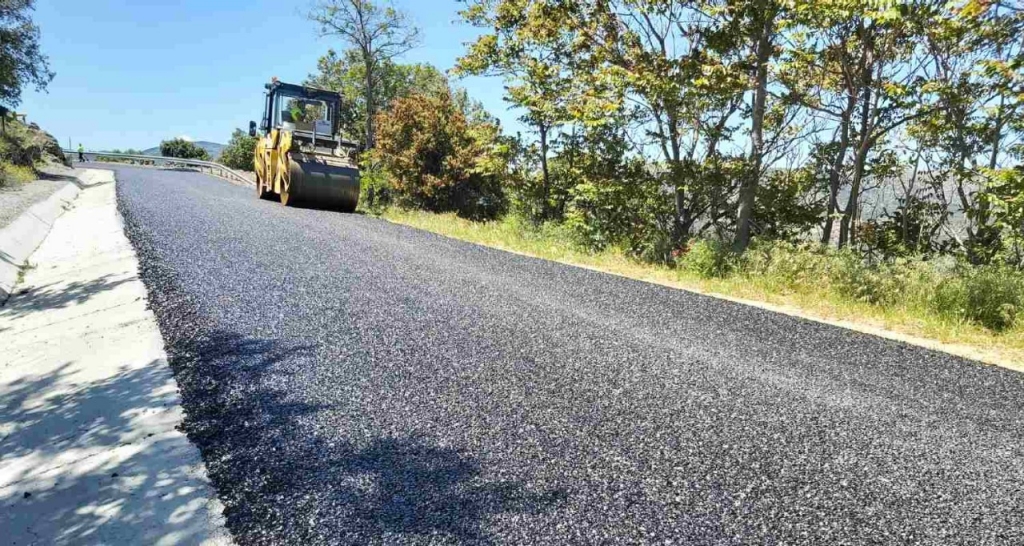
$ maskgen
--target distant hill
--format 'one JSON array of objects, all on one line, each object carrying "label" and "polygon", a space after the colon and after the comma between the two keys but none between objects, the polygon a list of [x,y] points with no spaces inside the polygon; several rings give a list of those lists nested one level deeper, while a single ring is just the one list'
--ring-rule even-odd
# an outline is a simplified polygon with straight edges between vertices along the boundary
[{"label": "distant hill", "polygon": [[[212,159],[216,160],[220,155],[222,151],[227,145],[205,141],[196,141],[193,143],[206,150]],[[142,155],[153,155],[157,156],[161,155],[159,146],[149,148],[142,151]]]}]

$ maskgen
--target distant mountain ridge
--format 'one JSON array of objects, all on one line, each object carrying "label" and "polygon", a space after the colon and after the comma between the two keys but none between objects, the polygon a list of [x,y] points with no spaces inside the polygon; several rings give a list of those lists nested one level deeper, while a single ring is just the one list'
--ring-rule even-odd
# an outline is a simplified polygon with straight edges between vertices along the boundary
[{"label": "distant mountain ridge", "polygon": [[[207,151],[211,159],[216,160],[227,145],[206,141],[194,141],[193,143]],[[151,155],[158,156],[162,155],[160,152],[160,146],[149,148],[142,151],[142,155]]]}]

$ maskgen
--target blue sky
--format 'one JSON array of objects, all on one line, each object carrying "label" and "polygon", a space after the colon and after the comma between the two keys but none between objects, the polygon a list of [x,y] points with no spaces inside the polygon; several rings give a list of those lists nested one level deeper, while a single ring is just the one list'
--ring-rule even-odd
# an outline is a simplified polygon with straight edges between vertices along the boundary
[{"label": "blue sky", "polygon": [[[87,149],[144,148],[158,145],[161,140],[182,135],[195,139],[226,143],[234,127],[242,128],[260,117],[263,84],[275,75],[283,81],[300,82],[315,68],[317,59],[331,47],[342,49],[336,38],[318,38],[315,26],[304,17],[314,0],[159,0],[38,0],[34,18],[42,32],[42,45],[57,75],[46,94],[25,90],[19,110],[57,137],[63,145],[83,143]],[[407,62],[429,62],[442,69],[449,69],[478,31],[458,20],[459,3],[453,0],[396,0],[395,5],[409,13],[422,30],[422,44],[402,59]],[[522,129],[502,99],[503,88],[500,78],[468,78],[457,82],[501,119],[508,132]]]}]

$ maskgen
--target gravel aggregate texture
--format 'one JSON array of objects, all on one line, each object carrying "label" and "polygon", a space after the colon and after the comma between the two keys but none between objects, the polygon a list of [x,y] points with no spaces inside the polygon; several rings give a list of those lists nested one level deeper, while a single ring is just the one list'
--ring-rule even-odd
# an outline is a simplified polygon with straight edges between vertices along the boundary
[{"label": "gravel aggregate texture", "polygon": [[58,190],[67,185],[67,181],[59,179],[43,179],[25,183],[14,183],[0,187],[0,228],[7,226],[19,216],[35,204],[44,200]]},{"label": "gravel aggregate texture", "polygon": [[360,215],[288,208],[255,198],[254,192],[201,174],[117,167],[119,204],[182,392],[186,433],[199,447],[223,503],[229,530],[241,544],[1024,544],[1024,375],[931,351],[704,296],[476,246]]}]

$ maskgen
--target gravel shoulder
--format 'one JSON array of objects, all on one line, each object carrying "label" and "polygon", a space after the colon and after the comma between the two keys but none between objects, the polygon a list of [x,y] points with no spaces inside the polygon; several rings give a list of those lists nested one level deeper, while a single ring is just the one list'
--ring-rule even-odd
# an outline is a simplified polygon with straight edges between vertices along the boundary
[{"label": "gravel shoulder", "polygon": [[0,187],[0,228],[5,227],[33,205],[44,200],[67,184],[67,180],[53,179],[42,179],[27,183],[19,183]]},{"label": "gravel shoulder", "polygon": [[1024,375],[908,345],[717,299],[484,248],[363,216],[287,208],[255,198],[249,190],[198,174],[118,168],[118,200],[182,396],[187,434],[199,447],[235,538],[242,544],[868,544],[1017,544],[1024,538]]}]

